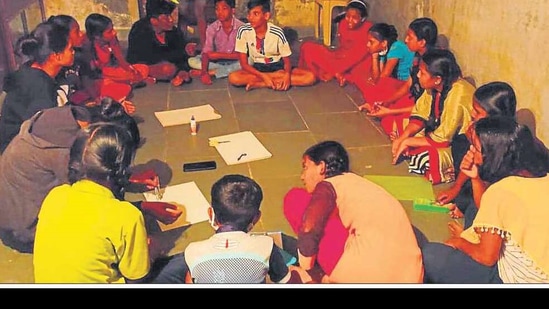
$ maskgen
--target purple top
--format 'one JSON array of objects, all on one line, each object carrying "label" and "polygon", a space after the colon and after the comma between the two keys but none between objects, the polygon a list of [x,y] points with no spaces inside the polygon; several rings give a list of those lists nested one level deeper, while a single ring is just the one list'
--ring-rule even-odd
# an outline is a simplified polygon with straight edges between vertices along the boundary
[{"label": "purple top", "polygon": [[217,20],[212,23],[207,27],[206,34],[206,40],[205,45],[202,51],[205,52],[209,52],[213,51],[226,53],[230,53],[234,52],[237,32],[240,26],[244,24],[244,23],[233,16],[231,32],[228,35],[223,29],[221,21]]}]

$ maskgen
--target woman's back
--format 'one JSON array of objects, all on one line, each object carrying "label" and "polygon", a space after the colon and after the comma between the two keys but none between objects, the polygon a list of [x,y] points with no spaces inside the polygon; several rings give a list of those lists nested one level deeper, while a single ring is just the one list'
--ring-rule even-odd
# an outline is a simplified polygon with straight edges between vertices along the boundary
[{"label": "woman's back", "polygon": [[330,276],[330,282],[361,283],[420,283],[423,279],[423,271],[421,253],[410,222],[400,202],[383,188],[362,177],[352,173],[345,173],[341,175],[324,179],[333,185],[337,198],[336,202],[342,223],[349,230],[349,236],[342,256]]}]

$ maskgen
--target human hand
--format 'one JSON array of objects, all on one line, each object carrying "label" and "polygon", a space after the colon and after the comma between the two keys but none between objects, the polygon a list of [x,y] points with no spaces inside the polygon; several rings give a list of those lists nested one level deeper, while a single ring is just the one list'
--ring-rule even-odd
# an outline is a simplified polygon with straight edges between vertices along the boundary
[{"label": "human hand", "polygon": [[135,113],[136,108],[134,104],[131,101],[125,100],[121,101],[120,103],[128,115],[133,115],[131,114]]},{"label": "human hand", "polygon": [[289,72],[285,72],[281,80],[277,86],[277,90],[285,91],[289,89],[291,82],[291,76]]},{"label": "human hand", "polygon": [[142,172],[134,173],[131,174],[129,181],[132,183],[144,184],[148,190],[151,190],[160,185],[159,178],[155,171],[151,169],[149,169]]},{"label": "human hand", "polygon": [[368,103],[366,102],[364,103],[358,107],[359,111],[367,111],[365,112],[369,113],[373,111],[372,106]]},{"label": "human hand", "polygon": [[188,56],[195,56],[196,54],[197,47],[197,43],[194,43],[190,42],[192,43],[187,43],[185,47],[185,52],[186,52]]},{"label": "human hand", "polygon": [[263,81],[267,87],[268,88],[272,88],[270,89],[276,90],[276,86],[274,82],[270,76],[266,74],[261,74],[261,77]]},{"label": "human hand", "polygon": [[460,188],[455,185],[454,184],[451,188],[442,191],[437,195],[436,200],[439,204],[446,204],[452,202],[457,196],[459,194]]},{"label": "human hand", "polygon": [[472,179],[475,179],[479,177],[477,164],[475,162],[474,155],[476,150],[475,150],[473,144],[472,146],[471,144],[469,149],[463,158],[461,163],[460,166],[460,170],[467,176]]},{"label": "human hand", "polygon": [[377,104],[376,106],[375,102],[371,112],[368,112],[367,115],[381,118],[386,116],[392,114],[392,110],[380,104]]},{"label": "human hand", "polygon": [[396,164],[398,161],[401,155],[406,154],[408,147],[407,142],[407,138],[400,137],[393,141],[392,148],[392,153],[393,157],[392,160],[392,164]]},{"label": "human hand", "polygon": [[176,205],[163,202],[142,201],[141,206],[142,211],[152,216],[156,219],[160,221],[165,224],[170,224],[176,221],[182,213],[182,210],[177,207]]}]

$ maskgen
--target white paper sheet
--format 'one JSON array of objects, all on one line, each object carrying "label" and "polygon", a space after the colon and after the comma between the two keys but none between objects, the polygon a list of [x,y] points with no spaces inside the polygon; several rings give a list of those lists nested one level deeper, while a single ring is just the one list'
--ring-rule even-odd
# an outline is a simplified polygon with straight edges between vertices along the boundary
[{"label": "white paper sheet", "polygon": [[183,211],[180,217],[173,223],[168,225],[158,222],[161,230],[165,231],[187,225],[209,220],[207,209],[211,206],[198,187],[195,182],[189,182],[171,186],[168,186],[164,189],[160,189],[163,193],[162,199],[158,200],[153,191],[143,193],[146,201],[159,201],[174,204],[181,208]]},{"label": "white paper sheet", "polygon": [[209,138],[209,143],[215,145],[214,146],[223,158],[227,165],[233,165],[269,158],[273,156],[255,136],[250,130],[242,132],[226,135]]},{"label": "white paper sheet", "polygon": [[204,121],[212,120],[221,118],[221,115],[217,113],[214,109],[209,103],[205,105],[197,106],[188,108],[173,110],[159,112],[155,112],[155,115],[163,127],[186,124],[190,123],[191,116],[194,116],[197,123]]}]

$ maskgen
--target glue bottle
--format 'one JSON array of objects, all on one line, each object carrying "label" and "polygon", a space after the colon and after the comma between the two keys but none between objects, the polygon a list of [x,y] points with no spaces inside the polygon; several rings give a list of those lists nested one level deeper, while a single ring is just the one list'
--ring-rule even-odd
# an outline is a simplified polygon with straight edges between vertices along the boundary
[{"label": "glue bottle", "polygon": [[190,121],[190,125],[191,135],[196,135],[197,133],[197,125],[194,115],[192,115]]}]

